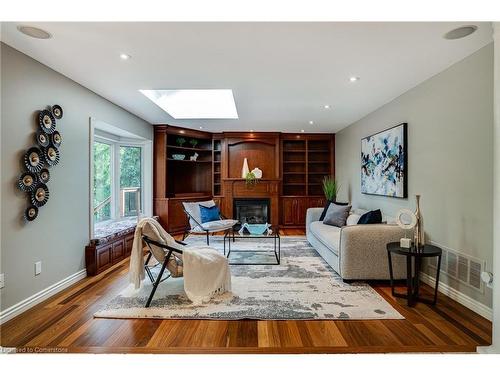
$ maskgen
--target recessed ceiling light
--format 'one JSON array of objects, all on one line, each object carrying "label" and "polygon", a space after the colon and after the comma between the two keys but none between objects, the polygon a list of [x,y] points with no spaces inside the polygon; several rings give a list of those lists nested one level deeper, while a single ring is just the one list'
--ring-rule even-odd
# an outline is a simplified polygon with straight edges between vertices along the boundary
[{"label": "recessed ceiling light", "polygon": [[330,109],[330,105],[324,105],[324,109]]},{"label": "recessed ceiling light", "polygon": [[446,33],[443,37],[446,39],[451,40],[460,39],[468,36],[475,32],[478,28],[477,26],[473,25],[468,25],[457,28],[456,28]]},{"label": "recessed ceiling light", "polygon": [[202,127],[201,125],[199,128],[200,130],[204,128]]},{"label": "recessed ceiling light", "polygon": [[303,129],[302,128],[301,133],[304,133],[306,131]]},{"label": "recessed ceiling light", "polygon": [[183,134],[186,132],[184,130],[180,130],[179,133]]},{"label": "recessed ceiling light", "polygon": [[250,128],[250,132],[253,132],[255,130],[251,129]]},{"label": "recessed ceiling light", "polygon": [[27,26],[22,26],[22,25],[17,27],[18,31],[28,36],[39,39],[49,39],[53,36],[50,33],[44,30],[35,27]]},{"label": "recessed ceiling light", "polygon": [[314,123],[314,121],[310,120],[309,123],[311,125],[315,124]]},{"label": "recessed ceiling light", "polygon": [[360,77],[353,76],[349,78],[350,82],[355,82],[361,79],[360,78]]},{"label": "recessed ceiling light", "polygon": [[123,53],[121,53],[120,56],[121,59],[124,60],[128,60],[132,57],[130,55]]},{"label": "recessed ceiling light", "polygon": [[180,90],[138,90],[143,94],[160,107],[175,119],[238,119],[238,115],[234,99],[233,93],[231,89],[184,89]]}]

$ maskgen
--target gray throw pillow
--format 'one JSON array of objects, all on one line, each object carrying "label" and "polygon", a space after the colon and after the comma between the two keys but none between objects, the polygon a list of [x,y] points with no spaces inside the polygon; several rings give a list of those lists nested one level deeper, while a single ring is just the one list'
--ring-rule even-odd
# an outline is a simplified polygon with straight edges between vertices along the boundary
[{"label": "gray throw pillow", "polygon": [[342,206],[331,203],[327,211],[324,219],[323,224],[334,226],[341,227],[345,226],[350,211],[352,206],[350,205],[346,206]]}]

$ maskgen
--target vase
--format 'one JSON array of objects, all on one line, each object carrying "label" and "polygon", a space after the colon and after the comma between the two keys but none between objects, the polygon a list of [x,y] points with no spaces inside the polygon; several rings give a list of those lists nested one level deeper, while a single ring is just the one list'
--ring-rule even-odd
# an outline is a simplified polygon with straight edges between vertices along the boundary
[{"label": "vase", "polygon": [[242,170],[242,177],[244,180],[249,172],[250,172],[248,164],[247,158],[244,158],[244,160]]},{"label": "vase", "polygon": [[424,237],[424,233],[423,222],[421,213],[420,208],[420,195],[416,195],[416,209],[415,211],[416,223],[414,231],[414,244],[417,249],[418,249],[424,246],[425,242]]}]

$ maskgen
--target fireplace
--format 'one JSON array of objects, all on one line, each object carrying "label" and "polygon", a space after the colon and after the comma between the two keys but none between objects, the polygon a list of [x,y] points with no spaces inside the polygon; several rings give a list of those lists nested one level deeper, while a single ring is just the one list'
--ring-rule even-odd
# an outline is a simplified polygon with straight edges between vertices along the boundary
[{"label": "fireplace", "polygon": [[233,201],[233,206],[234,218],[241,223],[258,224],[269,223],[271,222],[270,211],[270,199],[262,198],[235,198]]}]

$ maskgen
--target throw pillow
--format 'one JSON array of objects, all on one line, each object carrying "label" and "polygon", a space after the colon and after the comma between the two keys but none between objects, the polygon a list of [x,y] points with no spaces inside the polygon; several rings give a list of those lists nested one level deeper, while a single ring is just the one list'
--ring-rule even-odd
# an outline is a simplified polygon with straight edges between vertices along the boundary
[{"label": "throw pillow", "polygon": [[218,207],[216,206],[208,207],[202,206],[204,205],[199,205],[200,209],[201,223],[203,223],[220,220],[220,211]]},{"label": "throw pillow", "polygon": [[343,203],[339,202],[327,201],[325,205],[322,213],[320,216],[319,221],[323,221],[327,211],[331,203],[333,203],[337,205],[344,206],[346,206],[350,203]]},{"label": "throw pillow", "polygon": [[362,215],[358,221],[358,224],[377,224],[382,223],[382,215],[380,209],[370,211]]},{"label": "throw pillow", "polygon": [[327,211],[324,219],[323,224],[334,226],[341,227],[345,226],[347,218],[351,209],[351,205],[345,206],[339,205],[332,203],[329,207]]}]

